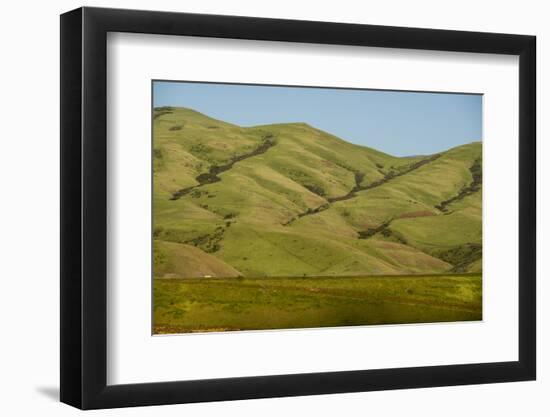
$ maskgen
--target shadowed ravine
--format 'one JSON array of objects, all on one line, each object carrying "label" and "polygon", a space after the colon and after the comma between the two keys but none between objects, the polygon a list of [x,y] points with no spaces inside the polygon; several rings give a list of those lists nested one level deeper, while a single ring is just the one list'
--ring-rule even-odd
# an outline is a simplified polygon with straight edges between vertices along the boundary
[{"label": "shadowed ravine", "polygon": [[469,185],[462,188],[458,193],[458,194],[449,199],[444,201],[434,207],[446,214],[452,213],[448,211],[447,206],[452,203],[459,201],[472,194],[480,190],[482,182],[482,176],[481,161],[480,159],[476,159],[470,168],[470,172],[472,176],[472,181]]},{"label": "shadowed ravine", "polygon": [[360,185],[364,177],[364,174],[360,172],[355,172],[355,186],[346,194],[342,196],[327,198],[327,202],[313,209],[309,208],[283,224],[283,226],[288,226],[298,219],[307,216],[319,213],[327,209],[331,206],[331,203],[348,200],[356,197],[358,192],[364,191],[378,187],[394,179],[407,174],[435,160],[441,156],[440,154],[436,154],[427,158],[412,164],[405,170],[397,173],[391,172],[387,174],[381,179],[367,185]]},{"label": "shadowed ravine", "polygon": [[209,172],[198,175],[195,179],[199,184],[189,187],[181,189],[173,193],[170,200],[176,200],[187,194],[193,190],[208,184],[210,184],[221,181],[220,174],[231,169],[235,163],[239,162],[244,160],[264,153],[276,143],[271,134],[268,134],[263,137],[263,143],[253,151],[249,153],[233,157],[227,164],[221,165],[213,165],[209,168]]}]

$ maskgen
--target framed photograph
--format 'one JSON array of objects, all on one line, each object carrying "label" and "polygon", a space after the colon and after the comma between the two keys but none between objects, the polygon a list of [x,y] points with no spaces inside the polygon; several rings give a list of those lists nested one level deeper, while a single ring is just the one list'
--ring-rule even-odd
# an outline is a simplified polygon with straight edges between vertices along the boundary
[{"label": "framed photograph", "polygon": [[61,402],[87,409],[533,380],[536,374],[535,37],[530,36],[242,17],[93,8],[81,8],[61,15]]}]

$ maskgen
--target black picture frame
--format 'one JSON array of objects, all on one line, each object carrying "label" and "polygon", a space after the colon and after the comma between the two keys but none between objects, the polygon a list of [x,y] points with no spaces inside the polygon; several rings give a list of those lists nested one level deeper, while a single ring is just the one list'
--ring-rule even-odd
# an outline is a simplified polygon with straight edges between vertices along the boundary
[{"label": "black picture frame", "polygon": [[[122,407],[336,393],[533,380],[536,376],[536,117],[536,38],[532,36],[305,21],[95,8],[84,7],[61,15],[61,369],[61,401],[82,409]],[[107,386],[107,268],[107,180],[106,41],[108,32],[120,32],[328,44],[517,55],[519,62],[519,354],[518,361],[471,364],[265,376]]]}]

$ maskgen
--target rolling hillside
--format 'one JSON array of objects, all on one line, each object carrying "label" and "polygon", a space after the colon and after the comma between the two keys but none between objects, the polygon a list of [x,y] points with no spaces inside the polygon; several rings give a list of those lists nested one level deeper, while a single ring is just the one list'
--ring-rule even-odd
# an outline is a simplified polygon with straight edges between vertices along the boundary
[{"label": "rolling hillside", "polygon": [[244,128],[213,119],[190,109],[163,107],[154,110],[154,272],[156,278],[303,276],[428,274],[481,272],[481,197],[482,144],[475,142],[434,155],[406,158],[394,157],[372,149],[353,144],[303,123],[277,124]]}]

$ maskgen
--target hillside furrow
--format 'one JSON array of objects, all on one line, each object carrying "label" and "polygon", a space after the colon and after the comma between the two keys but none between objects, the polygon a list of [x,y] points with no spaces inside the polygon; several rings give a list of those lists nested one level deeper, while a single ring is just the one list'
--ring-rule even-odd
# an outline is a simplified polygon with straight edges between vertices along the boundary
[{"label": "hillside furrow", "polygon": [[206,185],[221,181],[219,175],[231,169],[235,163],[245,160],[264,153],[276,143],[272,135],[269,134],[264,137],[261,145],[257,147],[254,151],[234,157],[227,164],[221,165],[212,165],[207,173],[203,173],[197,176],[195,179],[199,184],[181,189],[173,193],[169,200],[176,200],[196,189]]},{"label": "hillside furrow", "polygon": [[392,172],[387,174],[381,179],[367,185],[360,185],[364,177],[364,174],[360,172],[355,172],[355,179],[356,185],[346,194],[342,196],[327,198],[327,203],[321,205],[313,209],[309,208],[305,211],[292,218],[282,225],[286,226],[290,225],[297,220],[303,217],[319,213],[331,207],[331,204],[336,202],[348,200],[357,197],[357,193],[375,188],[385,184],[392,180],[407,174],[418,169],[423,166],[438,159],[442,154],[436,154],[412,164],[404,170],[396,173]]},{"label": "hillside furrow", "polygon": [[[467,243],[462,245],[458,245],[450,249],[439,251],[425,251],[420,248],[416,247],[416,249],[421,250],[428,255],[446,262],[453,266],[448,272],[457,273],[467,272],[469,266],[482,258],[482,245],[475,243]],[[401,244],[413,247],[404,237],[394,232],[390,227],[392,223],[395,219],[391,219],[381,224],[377,227],[358,232],[358,239],[368,239],[378,234],[386,238],[390,238]]]},{"label": "hillside furrow", "polygon": [[472,176],[472,181],[469,185],[462,188],[456,195],[449,199],[441,202],[441,203],[435,206],[435,208],[447,214],[451,214],[446,207],[451,204],[461,200],[470,195],[480,190],[482,182],[482,176],[481,161],[479,158],[475,160],[470,168],[470,172]]}]

